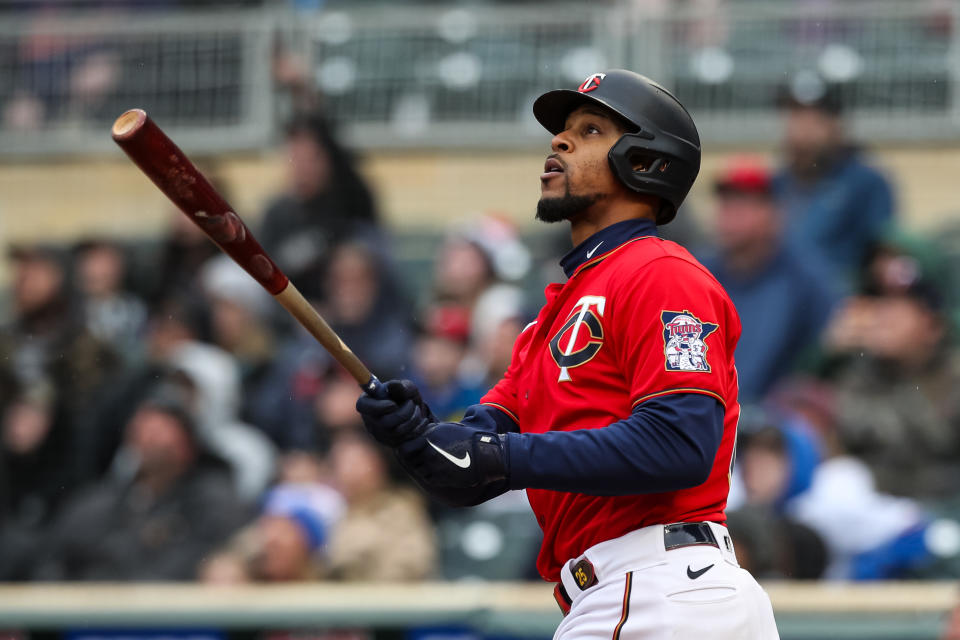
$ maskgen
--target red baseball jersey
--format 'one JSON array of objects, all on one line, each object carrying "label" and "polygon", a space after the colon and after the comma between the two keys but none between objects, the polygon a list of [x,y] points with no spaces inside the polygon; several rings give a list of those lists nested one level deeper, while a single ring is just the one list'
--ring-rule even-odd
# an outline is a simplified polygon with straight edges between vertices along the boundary
[{"label": "red baseball jersey", "polygon": [[[653,224],[632,226],[634,236],[599,232],[580,247],[580,262],[565,284],[551,284],[545,289],[546,301],[536,320],[519,335],[506,376],[481,400],[509,414],[524,434],[601,428],[625,418],[646,400],[667,394],[690,393],[710,395],[725,407],[723,436],[707,482],[692,488],[676,491],[607,497],[528,488],[528,498],[545,536],[538,559],[538,570],[546,580],[557,581],[564,562],[598,543],[648,525],[687,521],[723,522],[739,414],[734,353],[741,328],[735,308],[719,282],[682,247],[651,234]],[[586,251],[597,239],[600,245]]]}]

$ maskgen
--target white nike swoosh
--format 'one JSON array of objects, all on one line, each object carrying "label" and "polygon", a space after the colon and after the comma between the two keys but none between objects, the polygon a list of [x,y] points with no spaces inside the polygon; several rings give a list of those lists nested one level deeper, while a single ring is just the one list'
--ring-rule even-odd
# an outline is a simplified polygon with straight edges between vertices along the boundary
[{"label": "white nike swoosh", "polygon": [[440,448],[433,443],[428,438],[427,441],[428,444],[445,458],[457,466],[463,469],[466,469],[470,467],[471,461],[469,452],[465,453],[463,457],[459,458]]},{"label": "white nike swoosh", "polygon": [[605,241],[602,241],[591,250],[586,253],[586,257],[589,259],[603,243]]}]

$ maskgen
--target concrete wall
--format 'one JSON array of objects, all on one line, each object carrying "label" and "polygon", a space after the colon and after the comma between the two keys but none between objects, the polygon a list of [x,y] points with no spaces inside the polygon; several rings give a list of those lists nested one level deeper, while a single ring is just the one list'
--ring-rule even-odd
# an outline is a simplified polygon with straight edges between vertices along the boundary
[{"label": "concrete wall", "polygon": [[[10,241],[43,238],[65,241],[89,234],[107,234],[128,237],[159,232],[169,221],[173,206],[118,152],[118,158],[97,160],[0,164],[0,245]],[[392,227],[436,225],[484,211],[500,211],[523,225],[531,225],[534,207],[539,194],[539,177],[545,152],[423,152],[369,156],[362,165],[375,187],[386,219]],[[960,167],[960,149],[894,148],[877,150],[878,163],[895,177],[900,193],[902,217],[908,227],[930,229],[949,214],[960,218],[960,199],[956,189]],[[282,186],[285,159],[276,153],[219,159],[217,166],[232,192],[229,198],[243,218],[256,222],[266,200]],[[691,198],[698,218],[707,218],[709,213],[710,177],[736,152],[707,153],[699,181]],[[0,282],[6,275],[0,266]]]}]

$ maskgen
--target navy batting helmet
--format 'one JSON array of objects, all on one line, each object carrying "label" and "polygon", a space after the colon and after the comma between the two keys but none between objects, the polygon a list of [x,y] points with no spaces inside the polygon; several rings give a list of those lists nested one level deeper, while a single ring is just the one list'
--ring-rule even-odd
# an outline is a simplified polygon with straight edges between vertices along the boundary
[{"label": "navy batting helmet", "polygon": [[666,224],[674,218],[677,210],[689,191],[699,171],[701,154],[699,135],[691,116],[676,98],[664,88],[646,77],[627,70],[615,69],[591,75],[575,90],[564,89],[547,92],[534,101],[533,112],[538,121],[553,135],[563,131],[567,116],[578,107],[588,103],[599,104],[614,112],[637,128],[622,136],[609,150],[608,159],[612,171],[622,183],[635,192],[660,196],[664,202],[656,219],[657,224]]}]

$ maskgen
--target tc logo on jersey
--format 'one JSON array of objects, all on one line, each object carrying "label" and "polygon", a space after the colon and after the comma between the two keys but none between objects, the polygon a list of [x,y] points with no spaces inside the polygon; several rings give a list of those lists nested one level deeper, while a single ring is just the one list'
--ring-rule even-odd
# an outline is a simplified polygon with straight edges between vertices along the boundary
[{"label": "tc logo on jersey", "polygon": [[661,318],[663,325],[665,364],[667,371],[691,371],[710,372],[711,368],[707,360],[707,354],[708,348],[704,341],[710,334],[717,330],[718,325],[701,321],[688,310],[680,312],[670,311],[661,311]]},{"label": "tc logo on jersey", "polygon": [[560,368],[558,382],[572,381],[568,370],[582,365],[590,361],[602,347],[604,335],[600,319],[604,315],[605,297],[599,296],[583,296],[576,304],[566,322],[550,341],[549,346],[552,357]]},{"label": "tc logo on jersey", "polygon": [[581,93],[588,93],[598,88],[601,82],[605,77],[606,73],[595,73],[590,76],[578,87],[577,91]]}]

